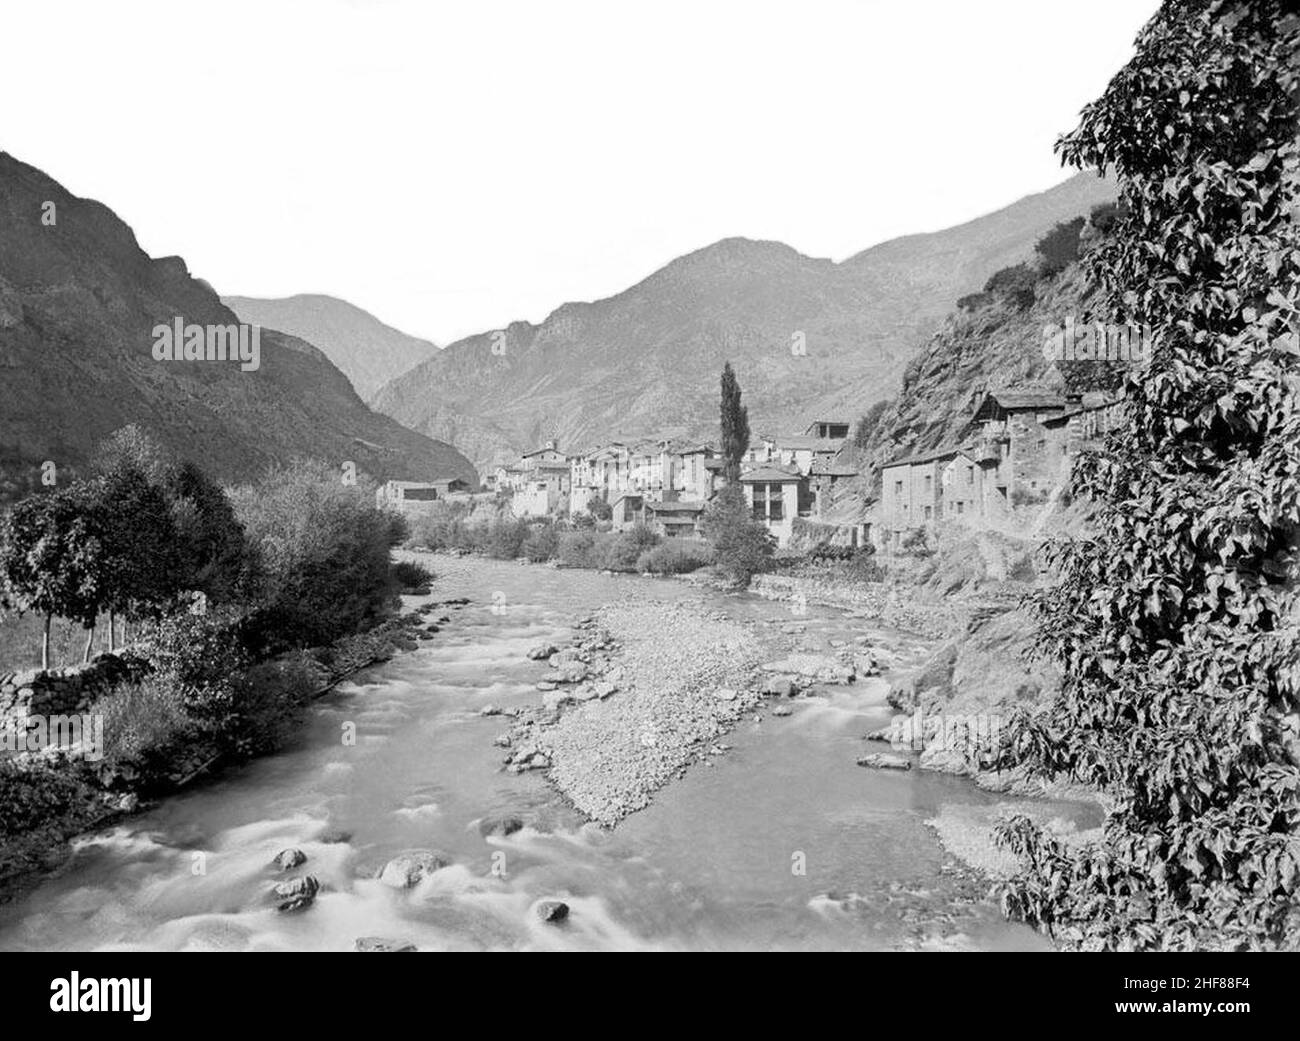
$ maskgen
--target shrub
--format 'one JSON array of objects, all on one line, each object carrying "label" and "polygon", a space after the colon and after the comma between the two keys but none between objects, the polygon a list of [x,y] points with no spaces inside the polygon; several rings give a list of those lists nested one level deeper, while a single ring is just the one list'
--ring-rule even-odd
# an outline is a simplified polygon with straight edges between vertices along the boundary
[{"label": "shrub", "polygon": [[524,540],[521,548],[522,554],[535,563],[543,563],[556,557],[558,552],[559,536],[554,526],[548,523],[534,526]]},{"label": "shrub", "polygon": [[428,587],[434,580],[434,574],[418,562],[402,560],[394,562],[391,567],[391,573],[395,582],[404,590],[416,589]]},{"label": "shrub", "polygon": [[229,732],[223,735],[224,744],[236,755],[251,756],[276,751],[288,745],[302,730],[308,705],[321,682],[321,667],[304,655],[299,654],[262,663],[251,668],[237,685],[233,716],[229,723]]},{"label": "shrub", "polygon": [[389,513],[376,507],[369,482],[344,486],[333,469],[320,463],[300,461],[273,469],[255,486],[240,489],[235,494],[237,512],[262,561],[261,608],[258,613],[258,649],[270,650],[323,644],[345,633],[354,632],[379,613],[393,592],[389,553],[402,533]]},{"label": "shrub", "polygon": [[1040,271],[1046,275],[1055,275],[1079,259],[1080,237],[1086,219],[1081,216],[1068,221],[1059,222],[1036,243],[1035,250],[1040,259]]},{"label": "shrub", "polygon": [[528,523],[522,520],[499,517],[489,523],[483,548],[487,555],[496,559],[514,559],[522,555],[523,543],[529,533]]},{"label": "shrub", "polygon": [[558,538],[558,557],[566,566],[584,568],[594,567],[594,549],[597,537],[593,532],[584,530],[564,533]]},{"label": "shrub", "polygon": [[990,277],[984,288],[985,292],[1007,301],[1017,308],[1022,310],[1032,305],[1035,299],[1036,276],[1028,266],[1024,263],[1002,269]]},{"label": "shrub", "polygon": [[179,745],[195,737],[199,728],[187,710],[182,689],[171,680],[153,674],[133,683],[123,684],[96,703],[94,711],[103,716],[106,760],[115,765],[130,763],[147,772],[166,762]]},{"label": "shrub", "polygon": [[637,559],[635,567],[638,571],[659,574],[679,574],[691,572],[708,565],[712,562],[712,554],[707,545],[698,542],[667,540],[659,545],[643,551]]},{"label": "shrub", "polygon": [[85,792],[85,788],[70,771],[37,761],[21,762],[0,758],[0,837],[16,837],[57,819],[72,809]]},{"label": "shrub", "polygon": [[753,519],[746,504],[743,492],[738,485],[727,485],[714,499],[706,510],[702,523],[704,534],[712,550],[715,568],[722,577],[738,585],[748,585],[753,575],[769,568],[775,551],[776,540],[763,524]]}]

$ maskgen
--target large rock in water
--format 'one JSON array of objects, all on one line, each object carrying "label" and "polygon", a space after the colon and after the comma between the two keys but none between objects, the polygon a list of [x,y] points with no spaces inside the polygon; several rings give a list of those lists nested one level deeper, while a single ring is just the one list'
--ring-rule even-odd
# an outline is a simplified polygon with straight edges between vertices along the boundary
[{"label": "large rock in water", "polygon": [[486,838],[495,835],[508,836],[522,829],[524,825],[522,818],[513,814],[500,815],[484,817],[479,823],[479,830],[481,835]]},{"label": "large rock in water", "polygon": [[275,865],[282,871],[286,871],[305,863],[307,858],[303,850],[292,848],[279,852],[274,860]]},{"label": "large rock in water", "polygon": [[436,871],[448,866],[452,862],[440,854],[427,850],[417,850],[401,854],[389,861],[380,872],[379,879],[384,884],[397,889],[403,889],[412,887]]},{"label": "large rock in water", "polygon": [[531,660],[548,660],[553,654],[557,653],[557,648],[552,645],[544,644],[530,649],[527,653],[527,657]]},{"label": "large rock in water", "polygon": [[911,760],[905,757],[888,753],[872,753],[857,759],[857,765],[870,768],[906,771],[910,770],[912,766]]},{"label": "large rock in water", "polygon": [[355,952],[413,952],[418,951],[418,947],[409,940],[387,938],[383,937],[360,937],[355,942]]},{"label": "large rock in water", "polygon": [[554,900],[543,900],[536,906],[536,912],[539,918],[545,922],[555,923],[567,919],[569,912],[569,906],[562,901]]},{"label": "large rock in water", "polygon": [[289,879],[276,885],[273,890],[274,895],[280,902],[276,909],[284,913],[305,909],[312,904],[320,887],[317,879],[313,876],[308,875]]}]

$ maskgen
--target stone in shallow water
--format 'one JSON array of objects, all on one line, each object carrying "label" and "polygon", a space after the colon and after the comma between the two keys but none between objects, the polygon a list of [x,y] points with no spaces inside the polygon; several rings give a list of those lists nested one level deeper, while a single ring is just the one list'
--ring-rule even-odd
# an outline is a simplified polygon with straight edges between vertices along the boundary
[{"label": "stone in shallow water", "polygon": [[418,850],[402,854],[390,860],[380,872],[379,879],[382,883],[393,888],[402,889],[412,887],[436,871],[449,865],[450,861],[441,855],[430,850]]},{"label": "stone in shallow water", "polygon": [[885,753],[872,753],[857,759],[857,765],[870,768],[906,771],[912,768],[911,760],[902,756]]},{"label": "stone in shallow water", "polygon": [[307,856],[302,850],[295,848],[281,850],[274,859],[275,865],[282,871],[289,870],[306,862]]},{"label": "stone in shallow water", "polygon": [[484,837],[495,835],[507,836],[520,830],[525,826],[521,817],[511,814],[485,817],[479,823],[480,834]]},{"label": "stone in shallow water", "polygon": [[292,878],[276,885],[273,890],[274,895],[280,902],[277,906],[277,910],[283,912],[291,912],[305,909],[312,904],[320,887],[317,878],[309,875]]},{"label": "stone in shallow water", "polygon": [[566,903],[556,900],[543,900],[536,906],[536,912],[539,918],[545,922],[555,923],[567,919],[570,909]]},{"label": "stone in shallow water", "polygon": [[418,951],[418,947],[410,940],[379,937],[361,937],[356,940],[354,950],[358,952],[413,952]]}]

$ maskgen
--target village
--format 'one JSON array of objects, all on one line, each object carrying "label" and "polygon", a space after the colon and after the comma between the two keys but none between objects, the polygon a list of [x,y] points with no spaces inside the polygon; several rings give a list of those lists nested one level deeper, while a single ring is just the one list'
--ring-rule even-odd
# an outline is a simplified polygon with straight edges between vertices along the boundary
[{"label": "village", "polygon": [[[754,436],[744,456],[739,479],[749,509],[774,537],[778,548],[789,547],[802,527],[821,541],[853,547],[898,548],[910,533],[952,525],[1022,534],[1058,503],[1074,458],[1116,422],[1116,398],[1102,391],[991,390],[979,395],[959,441],[885,461],[874,487],[851,437],[852,423],[844,418],[813,418],[799,434]],[[620,533],[642,524],[664,538],[699,538],[704,510],[726,482],[722,454],[714,444],[667,438],[626,438],[572,453],[552,439],[483,475],[479,490],[457,477],[432,482],[388,481],[376,493],[381,505],[417,512],[433,502],[506,501],[513,517],[575,520],[586,514]]]}]

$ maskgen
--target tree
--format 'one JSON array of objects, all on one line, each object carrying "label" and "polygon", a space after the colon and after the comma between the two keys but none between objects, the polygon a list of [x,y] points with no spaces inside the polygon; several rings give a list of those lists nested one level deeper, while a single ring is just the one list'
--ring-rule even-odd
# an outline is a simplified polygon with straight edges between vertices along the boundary
[{"label": "tree", "polygon": [[753,575],[767,569],[775,551],[775,539],[763,524],[753,518],[747,506],[743,491],[739,484],[729,484],[718,492],[705,511],[700,527],[712,550],[715,568],[722,576],[737,585],[748,585]]},{"label": "tree", "polygon": [[1300,540],[1300,149],[1295,138],[1300,97],[1300,21],[1284,0],[1167,0],[1138,37],[1135,55],[1057,148],[1076,167],[1114,169],[1124,201],[1107,237],[1085,259],[1116,321],[1151,325],[1157,345],[1151,365],[1128,376],[1125,424],[1076,468],[1074,490],[1095,504],[1094,535],[1055,546],[1051,558],[1062,578],[1039,605],[1040,637],[1062,666],[1064,685],[1050,710],[1015,722],[1003,757],[1049,775],[1071,775],[1103,788],[1114,800],[1100,844],[1069,848],[1022,817],[1005,824],[999,834],[1025,864],[1004,895],[1005,909],[1074,947],[1155,949],[1300,947],[1300,738],[1300,651],[1297,544]]},{"label": "tree", "polygon": [[1036,243],[1035,250],[1040,259],[1040,272],[1045,275],[1056,275],[1079,259],[1081,234],[1086,221],[1084,217],[1080,216],[1068,221],[1059,222]]},{"label": "tree", "polygon": [[22,615],[31,610],[43,616],[42,669],[49,669],[50,626],[53,616],[65,617],[92,628],[99,609],[103,568],[103,546],[74,491],[68,490],[31,496],[14,505],[0,520],[0,608]]},{"label": "tree", "polygon": [[[111,472],[73,486],[71,490],[81,514],[100,542],[98,594],[99,609],[109,611],[109,650],[114,649],[114,618],[119,613],[134,620],[159,611],[179,591],[179,539],[168,500],[161,487],[151,482],[147,473],[126,460]],[[88,626],[84,660],[89,660],[96,620],[93,616]]]},{"label": "tree", "polygon": [[724,462],[724,474],[728,483],[734,485],[739,479],[742,460],[749,446],[750,431],[747,410],[741,403],[741,391],[731,366],[728,361],[724,366],[721,377],[721,446]]}]

